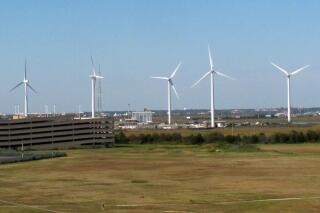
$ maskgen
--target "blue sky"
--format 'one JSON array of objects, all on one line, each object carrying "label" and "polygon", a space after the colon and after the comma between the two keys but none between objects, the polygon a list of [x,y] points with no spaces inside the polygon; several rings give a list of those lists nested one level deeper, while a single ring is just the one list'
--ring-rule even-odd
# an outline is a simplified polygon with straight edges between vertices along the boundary
[{"label": "blue sky", "polygon": [[28,61],[29,78],[33,87],[39,91],[38,95],[30,94],[30,111],[44,111],[44,105],[56,104],[58,111],[77,111],[79,103],[85,111],[90,109],[90,81],[88,77],[91,71],[90,54],[94,57],[96,64],[100,63],[105,78],[103,82],[104,108],[108,110],[126,110],[129,102],[134,110],[141,110],[145,107],[153,109],[165,109],[167,105],[165,82],[149,79],[154,75],[169,75],[178,63],[182,60],[182,67],[174,80],[181,99],[173,101],[173,108],[209,108],[210,100],[209,80],[205,80],[197,87],[191,90],[190,86],[208,70],[207,44],[211,45],[216,68],[238,80],[232,81],[218,77],[216,81],[216,108],[251,108],[280,107],[286,105],[286,92],[285,77],[268,63],[271,60],[286,68],[293,70],[310,63],[312,67],[295,77],[292,82],[293,106],[305,107],[320,106],[320,99],[317,94],[320,89],[319,78],[320,24],[320,0],[276,0],[262,1],[240,0],[161,0],[156,1],[144,0],[118,0],[98,1],[80,0],[74,1],[2,0],[0,10],[0,112],[12,112],[17,104],[23,105],[23,93],[22,88],[12,93],[7,92],[23,78],[24,59]]}]

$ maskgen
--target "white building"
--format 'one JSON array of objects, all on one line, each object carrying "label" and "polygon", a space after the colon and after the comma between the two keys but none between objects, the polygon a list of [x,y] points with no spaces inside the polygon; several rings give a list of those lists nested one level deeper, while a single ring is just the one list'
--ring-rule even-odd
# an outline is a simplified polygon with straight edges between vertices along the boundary
[{"label": "white building", "polygon": [[132,120],[135,120],[139,122],[137,123],[142,123],[146,124],[154,122],[152,120],[152,112],[150,111],[145,111],[143,112],[132,112]]}]

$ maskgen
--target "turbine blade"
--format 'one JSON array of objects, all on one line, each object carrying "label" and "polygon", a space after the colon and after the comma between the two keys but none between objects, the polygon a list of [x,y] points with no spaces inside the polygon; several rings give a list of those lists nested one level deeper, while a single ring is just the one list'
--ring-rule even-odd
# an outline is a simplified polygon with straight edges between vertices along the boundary
[{"label": "turbine blade", "polygon": [[210,70],[209,72],[205,73],[199,80],[192,85],[192,89],[193,88],[197,85],[205,78],[212,72]]},{"label": "turbine blade", "polygon": [[92,66],[94,66],[93,57],[91,55],[91,60]]},{"label": "turbine blade", "polygon": [[291,75],[295,75],[300,72],[309,67],[310,67],[310,65],[306,65],[306,66],[300,68],[291,73]]},{"label": "turbine blade", "polygon": [[235,80],[235,79],[227,75],[217,71],[215,71],[216,74],[223,77],[233,80]]},{"label": "turbine blade", "polygon": [[95,69],[96,71],[93,59],[92,55],[91,57],[91,61],[93,70],[93,75],[96,75],[96,72]]},{"label": "turbine blade", "polygon": [[286,75],[289,75],[289,72],[288,72],[284,69],[277,65],[272,62],[270,62],[271,64],[272,65],[278,69]]},{"label": "turbine blade", "polygon": [[213,62],[211,52],[209,44],[208,47],[208,52],[210,65],[210,69],[212,72],[213,68]]},{"label": "turbine blade", "polygon": [[171,86],[178,100],[180,98],[174,85],[173,84],[172,82],[171,85]]},{"label": "turbine blade", "polygon": [[166,77],[150,77],[154,79],[168,80],[170,80]]},{"label": "turbine blade", "polygon": [[174,77],[179,69],[181,65],[181,62],[179,62],[179,63],[172,74],[171,73],[170,79]]},{"label": "turbine blade", "polygon": [[24,83],[22,82],[21,82],[18,84],[9,91],[11,92],[17,88]]},{"label": "turbine blade", "polygon": [[25,59],[25,65],[24,76],[24,80],[28,79],[27,78],[27,61]]},{"label": "turbine blade", "polygon": [[38,93],[28,82],[27,85],[34,93]]},{"label": "turbine blade", "polygon": [[101,76],[102,76],[101,73],[100,65],[99,63],[98,70],[98,75]]}]

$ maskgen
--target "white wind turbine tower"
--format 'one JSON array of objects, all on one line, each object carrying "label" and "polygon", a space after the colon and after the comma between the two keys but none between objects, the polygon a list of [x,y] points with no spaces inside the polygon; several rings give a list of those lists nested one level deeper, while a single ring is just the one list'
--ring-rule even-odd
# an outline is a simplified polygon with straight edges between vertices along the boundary
[{"label": "white wind turbine tower", "polygon": [[176,74],[179,69],[181,65],[181,62],[180,62],[173,72],[170,77],[152,77],[150,78],[156,79],[165,80],[167,81],[168,89],[168,123],[170,126],[171,122],[171,110],[172,106],[171,101],[171,90],[172,88],[177,98],[179,99],[179,96],[175,87],[172,80]]},{"label": "white wind turbine tower", "polygon": [[[100,114],[101,113],[103,109],[102,98],[102,79],[99,79],[97,83],[98,83],[98,95],[97,100],[98,98],[97,103],[97,110]],[[98,74],[100,76],[102,76],[100,68],[100,64],[99,63]]]},{"label": "white wind turbine tower", "polygon": [[309,67],[311,65],[307,65],[296,70],[290,73],[284,69],[277,65],[272,62],[271,61],[271,65],[272,65],[278,69],[286,75],[287,79],[287,92],[288,94],[287,99],[288,97],[287,113],[288,123],[291,123],[291,76],[295,75],[305,69]]},{"label": "white wind turbine tower", "polygon": [[229,76],[215,70],[213,65],[213,61],[212,59],[210,47],[208,45],[208,51],[210,66],[210,70],[206,73],[194,84],[193,84],[192,88],[199,84],[200,82],[208,76],[210,75],[211,83],[211,120],[211,127],[214,128],[215,126],[215,109],[214,92],[214,75],[218,75],[229,79],[234,80],[233,78]]},{"label": "white wind turbine tower", "polygon": [[105,78],[96,74],[96,71],[92,56],[91,55],[92,69],[92,73],[89,77],[91,78],[92,88],[91,87],[92,91],[92,118],[95,118],[95,104],[96,104],[95,102],[96,92],[95,88],[96,90],[96,83],[97,79],[101,79]]},{"label": "white wind turbine tower", "polygon": [[23,81],[22,81],[9,91],[11,92],[17,88],[21,85],[25,86],[24,87],[24,116],[27,117],[29,112],[28,109],[28,88],[29,88],[35,93],[37,93],[35,89],[33,89],[33,88],[30,84],[28,79],[27,78],[27,63],[25,60],[25,66],[24,77]]}]

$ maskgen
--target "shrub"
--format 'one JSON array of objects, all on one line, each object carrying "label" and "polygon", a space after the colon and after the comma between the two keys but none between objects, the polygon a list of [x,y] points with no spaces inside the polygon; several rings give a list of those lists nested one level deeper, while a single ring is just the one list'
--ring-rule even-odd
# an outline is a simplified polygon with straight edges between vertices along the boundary
[{"label": "shrub", "polygon": [[204,136],[204,141],[207,143],[215,143],[220,141],[224,141],[225,139],[224,135],[222,133],[214,132],[212,133],[210,133]]},{"label": "shrub", "polygon": [[186,141],[187,143],[196,144],[200,144],[204,143],[204,139],[200,133],[196,134],[198,135],[193,135],[193,134],[187,137],[186,136]]},{"label": "shrub", "polygon": [[306,134],[306,140],[311,142],[315,142],[319,141],[319,133],[312,130],[308,130]]},{"label": "shrub", "polygon": [[13,157],[12,153],[9,155],[2,155],[2,159],[0,159],[0,164],[8,163],[12,163],[28,161],[46,159],[59,157],[63,157],[67,156],[66,153],[62,152],[48,152],[42,153],[36,152],[34,153],[30,152],[26,152],[23,157],[23,159],[21,153],[17,152],[16,153]]},{"label": "shrub", "polygon": [[159,142],[160,141],[160,137],[158,133],[155,133],[152,135],[153,139],[154,142]]},{"label": "shrub", "polygon": [[302,143],[306,142],[306,138],[304,133],[303,132],[299,132],[298,134],[296,143]]},{"label": "shrub", "polygon": [[259,137],[259,143],[267,143],[268,139],[266,135],[264,133],[260,133],[258,137]]},{"label": "shrub", "polygon": [[276,133],[274,134],[270,137],[270,138],[269,142],[272,143],[288,143],[290,139],[289,135],[284,133]]},{"label": "shrub", "polygon": [[228,143],[234,144],[239,143],[243,140],[242,139],[240,135],[234,136],[230,135],[226,135],[228,136],[225,136],[225,141]]},{"label": "shrub", "polygon": [[298,132],[293,130],[293,132],[292,130],[289,134],[289,143],[298,143],[299,139],[299,136]]},{"label": "shrub", "polygon": [[118,143],[126,144],[130,141],[129,140],[125,134],[121,131],[120,133],[119,131],[119,133],[115,135],[115,142]]},{"label": "shrub", "polygon": [[194,135],[183,136],[179,133],[165,133],[157,134],[159,133],[134,135],[134,134],[127,136],[122,132],[115,135],[116,143],[139,143],[143,144],[154,143],[163,143],[167,142],[195,144],[225,142],[231,144],[247,144],[270,143],[294,143],[315,142],[320,142],[320,132],[310,130],[304,134],[304,132],[292,131],[288,133],[275,133],[270,136],[266,136],[263,132],[257,135],[245,136],[236,135],[238,136],[224,135],[221,133],[216,132],[212,132],[208,134],[203,135],[199,133]]},{"label": "shrub", "polygon": [[249,140],[249,143],[254,144],[260,143],[259,142],[259,137],[256,135],[252,135]]},{"label": "shrub", "polygon": [[140,143],[140,141],[138,137],[139,136],[133,135],[129,135],[128,138],[128,142],[131,143]]},{"label": "shrub", "polygon": [[261,151],[256,145],[252,144],[240,143],[236,144],[232,144],[224,142],[218,142],[216,146],[216,151],[233,152],[254,152]]},{"label": "shrub", "polygon": [[172,140],[175,142],[182,142],[182,137],[180,133],[173,133],[172,136]]},{"label": "shrub", "polygon": [[151,142],[153,142],[152,138],[150,134],[140,134],[138,137],[141,144],[153,143]]}]

